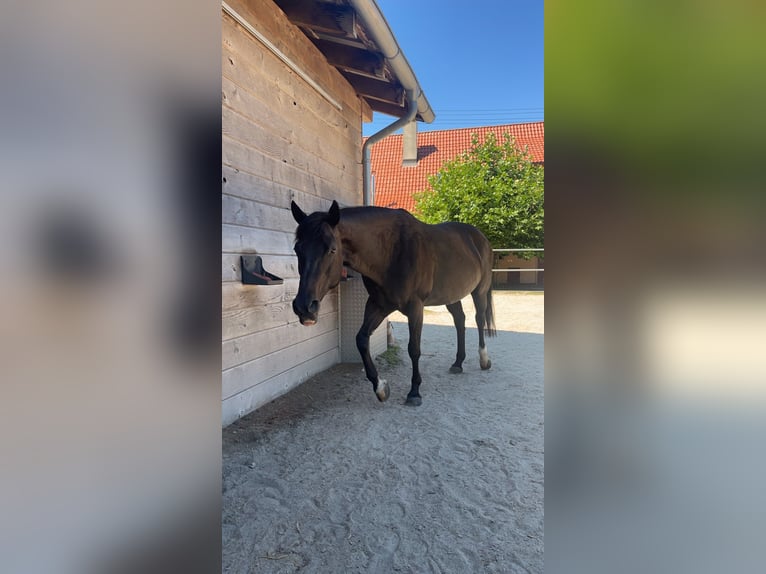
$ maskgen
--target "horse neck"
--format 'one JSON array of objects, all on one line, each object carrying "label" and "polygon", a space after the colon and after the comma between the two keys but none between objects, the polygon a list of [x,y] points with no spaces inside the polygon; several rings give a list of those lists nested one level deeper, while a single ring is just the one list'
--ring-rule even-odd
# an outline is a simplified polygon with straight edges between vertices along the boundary
[{"label": "horse neck", "polygon": [[385,229],[379,226],[371,225],[369,221],[365,221],[352,216],[343,215],[338,226],[343,246],[343,254],[345,262],[349,267],[376,282],[381,283],[389,262],[389,254],[379,248],[383,242],[376,236],[387,233]]}]

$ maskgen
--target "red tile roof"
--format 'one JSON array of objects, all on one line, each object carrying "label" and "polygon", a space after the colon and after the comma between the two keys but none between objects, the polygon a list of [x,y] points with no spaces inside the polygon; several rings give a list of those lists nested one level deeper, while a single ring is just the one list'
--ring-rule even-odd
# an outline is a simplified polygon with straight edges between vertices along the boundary
[{"label": "red tile roof", "polygon": [[510,133],[521,148],[527,147],[534,163],[544,163],[544,122],[514,124],[435,131],[419,132],[417,136],[418,144],[418,166],[402,167],[402,143],[403,135],[390,135],[371,147],[371,167],[374,178],[375,198],[375,205],[386,207],[403,208],[411,212],[414,208],[413,194],[426,190],[428,186],[427,176],[437,173],[444,162],[453,159],[463,152],[470,149],[472,135],[477,134],[480,141],[484,141],[488,133],[493,132],[501,143],[503,133]]}]

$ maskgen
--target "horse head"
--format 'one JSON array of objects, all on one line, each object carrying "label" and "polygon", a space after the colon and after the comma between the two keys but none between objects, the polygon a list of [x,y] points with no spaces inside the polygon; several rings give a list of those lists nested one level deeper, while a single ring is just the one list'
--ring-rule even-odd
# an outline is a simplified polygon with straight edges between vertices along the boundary
[{"label": "horse head", "polygon": [[340,239],[337,228],[340,217],[339,205],[334,200],[328,212],[316,212],[308,215],[293,201],[291,205],[292,214],[297,223],[295,250],[297,256],[300,279],[298,292],[292,304],[295,313],[303,325],[308,326],[315,324],[317,320],[320,302],[326,293],[338,285],[341,278],[343,259]]}]

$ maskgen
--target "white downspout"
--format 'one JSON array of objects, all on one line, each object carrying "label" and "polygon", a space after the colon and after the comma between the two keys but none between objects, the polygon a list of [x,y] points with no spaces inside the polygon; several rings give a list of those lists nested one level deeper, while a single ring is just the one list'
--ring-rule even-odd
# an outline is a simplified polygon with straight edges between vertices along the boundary
[{"label": "white downspout", "polygon": [[406,90],[407,104],[407,113],[403,116],[366,139],[362,149],[363,175],[363,205],[367,206],[374,205],[374,200],[371,182],[371,146],[382,139],[405,125],[414,119],[417,112],[417,97],[414,90]]}]

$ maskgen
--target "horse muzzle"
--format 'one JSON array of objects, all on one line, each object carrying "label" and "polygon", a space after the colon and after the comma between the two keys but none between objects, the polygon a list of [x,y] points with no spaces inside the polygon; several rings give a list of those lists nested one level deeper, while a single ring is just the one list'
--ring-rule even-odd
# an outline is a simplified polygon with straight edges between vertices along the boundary
[{"label": "horse muzzle", "polygon": [[300,323],[305,326],[311,326],[316,324],[318,318],[319,302],[318,300],[314,300],[307,305],[303,302],[299,302],[298,297],[293,301],[292,305],[294,313],[298,316]]}]

